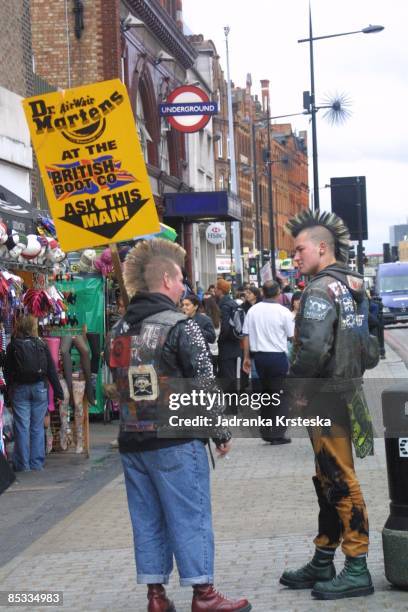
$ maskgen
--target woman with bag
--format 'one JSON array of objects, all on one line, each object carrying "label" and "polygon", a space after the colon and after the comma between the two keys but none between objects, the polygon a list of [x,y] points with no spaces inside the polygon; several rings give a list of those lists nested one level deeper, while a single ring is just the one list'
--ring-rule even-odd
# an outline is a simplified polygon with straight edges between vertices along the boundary
[{"label": "woman with bag", "polygon": [[55,400],[57,404],[64,396],[58,377],[56,369],[47,345],[38,336],[38,322],[34,316],[30,315],[18,318],[11,341],[7,348],[4,372],[8,393],[12,403],[14,427],[14,442],[13,464],[15,471],[43,470],[45,457],[44,420],[48,406],[48,396],[47,381],[52,385]]}]

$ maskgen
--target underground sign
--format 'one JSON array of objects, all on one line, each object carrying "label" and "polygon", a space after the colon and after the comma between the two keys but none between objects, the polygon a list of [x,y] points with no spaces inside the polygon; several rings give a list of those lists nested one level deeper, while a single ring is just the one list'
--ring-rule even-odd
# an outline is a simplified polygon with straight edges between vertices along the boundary
[{"label": "underground sign", "polygon": [[178,131],[189,133],[197,132],[206,126],[209,121],[211,116],[218,113],[218,106],[216,102],[211,101],[205,91],[198,87],[191,85],[186,85],[177,88],[169,94],[165,103],[159,105],[159,110],[160,116],[165,117],[171,126]]}]

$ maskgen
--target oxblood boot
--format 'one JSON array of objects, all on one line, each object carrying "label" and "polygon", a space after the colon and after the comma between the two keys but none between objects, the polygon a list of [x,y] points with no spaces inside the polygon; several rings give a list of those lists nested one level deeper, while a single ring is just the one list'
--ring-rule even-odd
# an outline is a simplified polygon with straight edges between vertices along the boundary
[{"label": "oxblood boot", "polygon": [[191,612],[249,612],[252,608],[247,599],[233,600],[227,598],[223,595],[215,590],[212,584],[203,584],[201,585],[194,585],[193,590],[193,596]]},{"label": "oxblood boot", "polygon": [[147,593],[148,603],[147,612],[176,612],[173,602],[168,599],[166,593],[165,588],[160,584],[149,584],[148,587],[148,595]]}]

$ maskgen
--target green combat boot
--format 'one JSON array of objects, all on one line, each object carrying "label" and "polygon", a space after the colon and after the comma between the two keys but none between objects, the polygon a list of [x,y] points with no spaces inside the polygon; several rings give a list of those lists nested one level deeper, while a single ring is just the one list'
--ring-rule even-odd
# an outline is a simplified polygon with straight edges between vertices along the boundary
[{"label": "green combat boot", "polygon": [[367,568],[366,557],[357,557],[359,558],[346,557],[345,565],[343,569],[337,576],[328,582],[316,582],[312,591],[312,595],[316,598],[322,600],[328,600],[364,596],[372,594],[374,590],[370,574]]},{"label": "green combat boot", "polygon": [[335,551],[331,550],[325,551],[320,549],[316,549],[313,559],[303,567],[297,570],[290,570],[284,571],[280,579],[279,583],[292,589],[310,589],[319,581],[330,581],[335,577],[336,573],[335,567],[333,561]]}]

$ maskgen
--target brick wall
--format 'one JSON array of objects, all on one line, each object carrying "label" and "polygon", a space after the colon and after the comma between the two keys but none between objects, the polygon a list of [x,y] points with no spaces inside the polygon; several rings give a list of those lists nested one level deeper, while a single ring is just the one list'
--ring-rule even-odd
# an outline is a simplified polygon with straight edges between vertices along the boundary
[{"label": "brick wall", "polygon": [[120,76],[120,39],[119,16],[119,0],[83,0],[83,27],[80,38],[75,37],[75,0],[31,0],[33,49],[36,72],[52,85],[62,87],[74,86],[114,78]]},{"label": "brick wall", "polygon": [[14,0],[11,2],[0,2],[0,85],[22,96],[31,95],[33,82],[32,77],[32,63],[31,40],[29,5],[29,0]]}]

